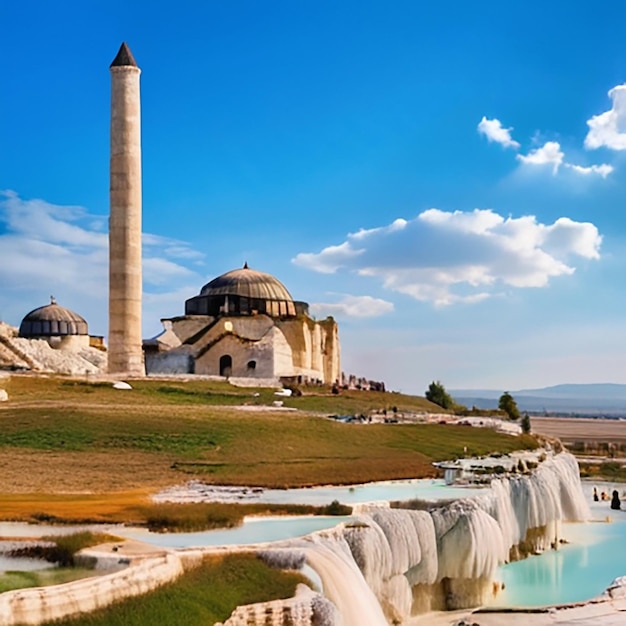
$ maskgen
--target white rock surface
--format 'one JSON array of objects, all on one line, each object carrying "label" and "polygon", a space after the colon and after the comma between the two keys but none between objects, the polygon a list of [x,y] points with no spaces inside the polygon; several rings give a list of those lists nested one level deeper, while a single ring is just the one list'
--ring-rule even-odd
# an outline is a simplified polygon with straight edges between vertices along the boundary
[{"label": "white rock surface", "polygon": [[17,329],[6,324],[0,322],[0,363],[4,367],[11,367],[19,369],[27,369],[79,376],[88,375],[96,375],[105,371],[107,363],[107,356],[105,352],[91,347],[84,347],[76,352],[60,349],[53,349],[46,340],[21,338],[17,336]]},{"label": "white rock surface", "polygon": [[115,381],[112,386],[114,389],[121,390],[131,390],[132,386],[128,383],[123,381]]}]

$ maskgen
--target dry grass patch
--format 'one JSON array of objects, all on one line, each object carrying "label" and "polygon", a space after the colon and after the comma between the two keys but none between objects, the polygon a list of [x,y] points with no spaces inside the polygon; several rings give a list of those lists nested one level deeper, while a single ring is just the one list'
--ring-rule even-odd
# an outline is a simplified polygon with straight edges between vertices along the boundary
[{"label": "dry grass patch", "polygon": [[146,489],[129,492],[118,492],[111,494],[58,494],[52,493],[0,494],[0,510],[2,519],[14,521],[57,521],[82,523],[86,522],[111,523],[123,521],[139,523],[144,519],[136,512],[143,506],[148,505],[150,501]]},{"label": "dry grass patch", "polygon": [[88,493],[99,492],[113,493],[134,490],[153,491],[180,481],[180,476],[172,469],[172,465],[181,458],[174,455],[150,453],[136,450],[131,453],[123,450],[97,450],[81,452],[70,451],[36,450],[26,448],[4,447],[0,449],[0,493],[9,494],[40,493]]}]

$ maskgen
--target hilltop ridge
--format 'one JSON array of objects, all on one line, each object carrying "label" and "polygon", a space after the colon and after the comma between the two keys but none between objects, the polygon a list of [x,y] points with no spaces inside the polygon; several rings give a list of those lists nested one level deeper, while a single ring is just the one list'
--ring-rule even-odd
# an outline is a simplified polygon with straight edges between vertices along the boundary
[{"label": "hilltop ridge", "polygon": [[616,416],[626,415],[626,384],[614,383],[595,383],[577,384],[565,383],[541,388],[515,390],[477,389],[456,389],[450,390],[451,395],[460,403],[481,408],[492,408],[497,406],[497,400],[504,391],[509,391],[515,398],[521,411],[544,412],[555,412],[589,414],[589,413]]}]

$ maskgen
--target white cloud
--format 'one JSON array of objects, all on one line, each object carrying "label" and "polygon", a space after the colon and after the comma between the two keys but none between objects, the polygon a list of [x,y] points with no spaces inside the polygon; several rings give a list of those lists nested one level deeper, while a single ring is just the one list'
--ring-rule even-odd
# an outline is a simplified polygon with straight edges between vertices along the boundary
[{"label": "white cloud", "polygon": [[583,175],[596,174],[604,178],[605,178],[614,171],[614,167],[608,164],[592,165],[587,167],[568,163],[563,164],[568,168],[578,173]]},{"label": "white cloud", "polygon": [[393,303],[377,298],[370,296],[361,296],[345,295],[339,302],[333,303],[315,303],[310,305],[311,312],[320,316],[327,316],[329,315],[341,317],[343,316],[348,317],[363,318],[376,317],[391,313],[394,309]]},{"label": "white cloud", "polygon": [[[312,253],[300,253],[297,258],[299,264],[310,268],[321,273],[334,273],[338,267],[333,263],[326,263],[324,258],[338,258],[343,257],[347,258],[356,257],[364,251],[353,248],[347,241],[342,244],[337,246],[330,246],[324,250],[328,253],[323,257],[320,255]],[[360,231],[350,236],[355,240],[358,240],[362,233],[367,231]]]},{"label": "white cloud", "polygon": [[517,141],[513,140],[511,136],[511,132],[514,128],[504,128],[499,120],[496,118],[489,120],[484,115],[477,128],[479,133],[484,134],[490,142],[495,142],[500,144],[505,147],[511,147],[515,149],[519,149],[520,145]]},{"label": "white cloud", "polygon": [[79,222],[94,219],[82,207],[60,206],[51,204],[39,199],[24,201],[14,191],[0,191],[0,198],[4,196],[0,218],[6,225],[8,230],[19,233],[31,240],[45,241],[51,243],[76,247],[97,247],[104,248],[109,244],[106,233],[79,226]]},{"label": "white cloud", "polygon": [[142,233],[142,243],[145,248],[159,248],[169,257],[199,261],[204,259],[205,255],[201,252],[191,248],[187,242],[182,241],[164,236],[147,233]]},{"label": "white cloud", "polygon": [[152,285],[165,285],[173,279],[186,278],[194,275],[194,272],[187,268],[166,258],[144,255],[142,265],[142,276],[145,283]]},{"label": "white cloud", "polygon": [[[43,200],[23,200],[13,191],[0,191],[0,297],[0,310],[6,322],[17,323],[26,312],[45,303],[47,296],[54,293],[60,302],[86,316],[91,311],[88,321],[96,332],[104,332],[107,323],[108,273],[108,237],[105,219],[91,215],[83,207],[68,207],[51,204]],[[198,260],[204,256],[184,242],[151,234],[143,234],[143,265],[144,295],[146,300],[145,315],[151,303],[151,291],[157,290],[160,301],[167,298],[167,291],[178,293],[181,282],[203,284],[203,278],[174,259]],[[184,300],[178,304],[181,312]],[[158,316],[164,312],[149,312]]]},{"label": "white cloud", "polygon": [[595,225],[561,218],[550,224],[540,224],[534,216],[504,217],[489,209],[483,210],[446,212],[431,208],[411,220],[397,220],[390,225],[349,234],[342,244],[328,247],[317,253],[301,253],[292,260],[296,264],[317,271],[329,273],[345,270],[377,278],[388,288],[437,305],[446,305],[458,302],[474,302],[491,296],[504,286],[515,287],[545,287],[552,277],[572,274],[575,270],[573,258],[598,259],[602,239]]},{"label": "white cloud", "polygon": [[518,154],[516,158],[525,164],[536,165],[551,165],[553,170],[553,174],[557,173],[560,166],[563,162],[564,155],[558,142],[548,141],[541,147],[531,151],[528,155],[524,155]]},{"label": "white cloud", "polygon": [[602,147],[606,147],[615,150],[622,150],[626,149],[626,84],[622,84],[611,89],[608,94],[612,101],[612,106],[610,110],[595,116],[588,120],[589,131],[585,139],[585,147],[589,149],[596,149]]},{"label": "white cloud", "polygon": [[[594,148],[604,145],[618,149],[626,149],[626,133],[619,132],[620,127],[626,130],[626,84],[610,90],[609,95],[614,99],[614,104],[611,110],[589,120],[590,131],[585,140],[585,147]],[[550,165],[555,176],[558,172],[559,168],[563,166],[576,173],[585,176],[592,174],[605,178],[614,171],[614,167],[608,164],[603,164],[584,166],[566,162],[564,153],[558,141],[546,141],[544,145],[531,151],[525,155],[517,153],[516,157],[523,165],[540,166]],[[511,137],[512,128],[504,128],[497,118],[487,119],[484,115],[477,128],[478,132],[486,136],[490,142],[496,142],[505,147],[520,148],[520,144]]]}]

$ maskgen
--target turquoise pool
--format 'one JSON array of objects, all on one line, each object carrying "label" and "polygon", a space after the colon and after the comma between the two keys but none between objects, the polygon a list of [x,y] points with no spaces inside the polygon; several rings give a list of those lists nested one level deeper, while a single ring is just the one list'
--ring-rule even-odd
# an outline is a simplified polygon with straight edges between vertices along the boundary
[{"label": "turquoise pool", "polygon": [[497,578],[505,583],[505,589],[499,594],[495,604],[499,606],[512,606],[525,607],[569,603],[588,600],[602,593],[616,577],[626,575],[626,512],[617,512],[612,523],[595,522],[573,525],[565,529],[564,535],[572,542],[556,551],[551,551],[500,567]]}]

